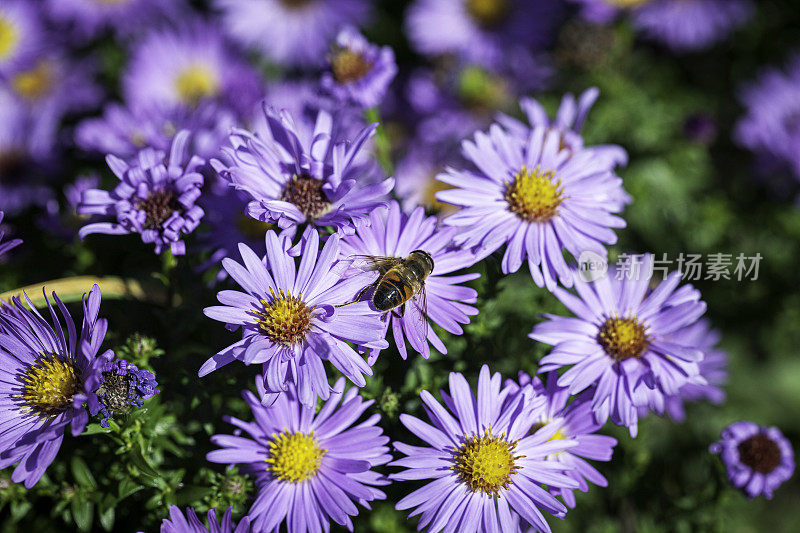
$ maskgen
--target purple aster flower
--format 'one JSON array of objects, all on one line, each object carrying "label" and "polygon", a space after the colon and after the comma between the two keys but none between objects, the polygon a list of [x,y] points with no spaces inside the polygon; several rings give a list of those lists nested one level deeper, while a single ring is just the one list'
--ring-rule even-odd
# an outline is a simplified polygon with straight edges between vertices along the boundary
[{"label": "purple aster flower", "polygon": [[740,99],[747,109],[747,113],[736,125],[734,137],[739,144],[761,155],[788,165],[792,168],[796,177],[800,179],[800,136],[800,54],[791,60],[786,73],[773,69],[765,70],[756,82],[746,85],[740,93]]},{"label": "purple aster flower", "polygon": [[10,92],[16,100],[14,105],[20,108],[25,120],[25,132],[28,137],[26,143],[31,154],[37,157],[51,157],[58,140],[62,118],[69,113],[82,112],[92,108],[101,100],[102,92],[93,82],[93,70],[90,62],[77,62],[69,60],[57,53],[44,53],[18,66],[17,70],[8,76],[8,85]]},{"label": "purple aster flower", "polygon": [[348,25],[358,26],[366,20],[369,12],[369,3],[364,0],[215,0],[215,6],[223,12],[223,22],[225,29],[230,36],[245,46],[257,48],[274,61],[289,66],[319,66],[324,64],[327,48],[340,29]]},{"label": "purple aster flower", "polygon": [[[726,396],[722,387],[727,383],[728,374],[727,369],[727,354],[716,346],[721,338],[718,331],[710,329],[710,321],[702,319],[676,333],[676,337],[682,339],[684,343],[698,348],[704,352],[704,358],[698,363],[699,375],[689,378],[686,384],[681,387],[677,395],[665,397],[664,410],[671,419],[682,423],[685,419],[685,402],[691,402],[708,401],[714,404],[720,404],[724,401]],[[647,416],[647,408],[639,408],[639,417]]]},{"label": "purple aster flower", "polygon": [[263,364],[265,402],[275,401],[292,382],[298,386],[298,397],[304,405],[313,406],[317,398],[327,399],[331,393],[323,362],[327,361],[359,387],[365,386],[364,375],[373,375],[370,367],[347,342],[367,348],[387,348],[379,313],[371,310],[365,301],[344,307],[335,307],[351,301],[361,288],[369,284],[374,277],[369,275],[343,276],[349,262],[341,262],[339,235],[329,237],[320,253],[318,233],[309,226],[299,246],[302,257],[299,267],[289,254],[290,238],[270,230],[266,234],[266,256],[263,261],[247,245],[239,244],[244,266],[230,259],[223,260],[223,268],[246,292],[227,290],[218,292],[218,299],[223,305],[206,308],[204,312],[208,317],[226,323],[230,330],[242,328],[242,340],[222,350],[208,360],[198,372],[201,377],[237,359],[246,364]]},{"label": "purple aster flower", "polygon": [[186,15],[184,0],[46,0],[45,8],[49,17],[57,24],[73,31],[74,35],[82,39],[94,37],[103,30],[109,28],[120,36],[130,36],[137,30],[168,19],[177,20],[180,15]]},{"label": "purple aster flower", "polygon": [[559,425],[548,424],[529,435],[537,420],[535,412],[545,401],[529,387],[526,394],[513,394],[517,386],[501,388],[501,374],[492,375],[485,364],[480,373],[476,397],[462,374],[451,372],[449,380],[449,393],[441,392],[446,409],[427,391],[421,391],[421,398],[433,426],[409,414],[401,414],[400,421],[413,433],[429,445],[423,447],[394,442],[395,449],[408,456],[389,464],[408,469],[389,476],[396,481],[435,479],[402,499],[395,507],[399,510],[417,508],[410,516],[421,514],[418,530],[428,526],[430,531],[480,532],[485,531],[522,532],[529,526],[541,531],[551,531],[540,509],[562,518],[567,508],[543,488],[543,484],[553,488],[578,488],[578,482],[564,474],[567,467],[549,456],[578,445],[572,438],[552,439]]},{"label": "purple aster flower", "polygon": [[748,0],[649,0],[636,9],[633,14],[633,24],[644,35],[664,44],[674,51],[681,52],[704,49],[724,39],[735,29],[742,26],[753,14],[753,4]]},{"label": "purple aster flower", "polygon": [[768,499],[772,498],[773,491],[792,476],[795,468],[794,455],[791,444],[777,427],[761,427],[751,421],[740,421],[732,424],[722,431],[721,440],[711,445],[710,452],[719,454],[726,467],[730,483],[740,489],[751,499],[761,495]]},{"label": "purple aster flower", "polygon": [[110,154],[105,160],[120,182],[112,192],[96,189],[84,191],[78,211],[82,215],[101,215],[113,217],[114,221],[89,223],[78,232],[81,239],[92,233],[102,233],[115,235],[139,233],[144,243],[155,243],[155,251],[158,255],[167,246],[174,255],[184,255],[186,246],[182,239],[183,235],[191,233],[198,225],[205,212],[194,202],[199,198],[204,179],[198,170],[205,162],[196,155],[186,162],[189,131],[183,131],[178,133],[173,141],[168,159],[164,152],[148,148],[140,151],[137,158],[128,163]]},{"label": "purple aster flower", "polygon": [[163,519],[160,531],[162,533],[250,533],[250,518],[246,517],[241,520],[238,525],[234,525],[232,518],[232,506],[225,511],[221,522],[218,521],[216,508],[210,509],[207,514],[208,527],[204,526],[195,513],[194,509],[187,507],[185,516],[177,506],[173,505],[169,507],[169,519]]},{"label": "purple aster flower", "polygon": [[128,69],[123,78],[123,90],[126,102],[134,109],[195,109],[199,104],[211,101],[233,110],[240,116],[248,116],[256,104],[263,96],[263,85],[254,69],[228,46],[216,25],[200,20],[192,20],[176,30],[170,29],[155,30],[142,40],[135,48]]},{"label": "purple aster flower", "polygon": [[416,0],[409,8],[406,21],[407,32],[413,47],[421,53],[431,55],[454,54],[463,59],[487,66],[502,60],[509,49],[517,47],[528,48],[532,47],[541,48],[551,40],[561,9],[559,3],[543,1],[511,2],[504,0]]},{"label": "purple aster flower", "polygon": [[154,107],[146,109],[130,109],[119,104],[111,103],[105,109],[102,117],[85,119],[77,127],[75,133],[75,143],[84,150],[104,155],[111,154],[126,160],[135,156],[141,149],[148,147],[158,150],[167,151],[175,134],[184,129],[192,132],[192,143],[191,152],[205,159],[218,156],[220,148],[237,122],[237,117],[233,112],[215,102],[201,102],[194,109],[182,108],[166,109]]},{"label": "purple aster flower", "polygon": [[[446,354],[448,349],[428,324],[429,320],[450,333],[460,335],[463,331],[460,325],[469,323],[469,316],[477,314],[478,310],[468,304],[477,302],[477,292],[472,288],[459,286],[464,282],[478,278],[480,274],[474,273],[451,276],[447,275],[473,264],[476,257],[469,251],[451,247],[452,240],[457,230],[453,228],[439,228],[437,217],[425,217],[424,208],[419,207],[409,215],[403,214],[397,201],[391,201],[388,210],[376,209],[370,214],[370,225],[360,227],[355,234],[344,237],[341,242],[341,253],[343,257],[363,255],[404,258],[415,250],[423,250],[433,257],[434,269],[425,281],[425,295],[414,297],[397,310],[389,313],[383,329],[384,333],[391,327],[393,338],[401,357],[407,358],[406,337],[413,348],[427,359],[430,355],[430,344],[441,353]],[[370,365],[378,357],[378,350],[373,350],[370,359]]]},{"label": "purple aster flower", "polygon": [[107,320],[98,318],[101,297],[99,288],[95,285],[83,302],[83,320],[81,330],[76,330],[75,323],[62,301],[53,292],[58,314],[45,293],[52,325],[37,311],[25,294],[28,310],[18,298],[13,298],[13,305],[0,304],[0,400],[4,407],[0,420],[0,469],[18,463],[10,479],[29,488],[36,484],[57,454],[62,442],[65,430],[69,426],[74,437],[82,433],[88,421],[89,416],[83,404],[87,402],[90,410],[97,407],[99,398],[92,392],[97,389],[102,365],[114,356],[110,350],[97,355],[107,330]]},{"label": "purple aster flower", "polygon": [[[626,165],[628,161],[627,153],[621,146],[612,145],[585,146],[583,138],[580,133],[590,111],[600,94],[598,88],[590,88],[582,93],[577,100],[571,93],[565,93],[555,118],[550,120],[543,106],[536,99],[523,97],[520,101],[520,106],[525,114],[529,124],[525,124],[507,115],[501,114],[497,117],[498,121],[510,132],[519,137],[525,137],[529,135],[533,127],[544,126],[558,131],[561,136],[560,144],[574,154],[586,150],[604,161],[609,170],[613,170],[617,165]],[[631,202],[628,197],[626,204]]]},{"label": "purple aster flower", "polygon": [[98,381],[99,388],[95,392],[100,402],[90,410],[90,414],[94,416],[99,412],[104,416],[100,424],[103,428],[109,426],[109,420],[116,412],[125,410],[131,406],[142,406],[144,400],[151,398],[156,394],[160,393],[154,374],[122,359],[115,359],[104,363],[100,369],[101,375]]},{"label": "purple aster flower", "polygon": [[591,151],[583,150],[575,153],[561,143],[562,131],[542,125],[533,126],[524,137],[494,124],[487,133],[477,132],[473,141],[463,141],[464,156],[475,165],[477,171],[450,169],[436,178],[455,188],[436,193],[436,199],[463,207],[459,211],[445,219],[445,223],[462,229],[456,238],[457,244],[476,248],[479,257],[485,257],[507,243],[501,267],[504,273],[517,272],[527,255],[529,268],[535,284],[554,290],[557,278],[567,287],[571,286],[572,274],[564,258],[563,251],[567,251],[576,258],[584,251],[591,251],[605,258],[607,252],[604,245],[617,243],[613,228],[623,228],[626,221],[613,214],[621,210],[620,198],[624,197],[621,179],[609,170],[607,158]]},{"label": "purple aster flower", "polygon": [[43,206],[52,198],[52,192],[44,183],[43,170],[49,167],[53,159],[52,154],[33,155],[31,147],[37,143],[31,138],[29,113],[19,102],[10,89],[0,86],[0,209],[10,216],[14,216],[31,206]]},{"label": "purple aster flower", "polygon": [[38,54],[44,42],[43,33],[41,22],[42,15],[38,6],[28,0],[5,0],[0,7],[0,75],[18,70],[19,66]]},{"label": "purple aster flower", "polygon": [[370,212],[378,206],[386,205],[384,199],[395,183],[392,178],[362,187],[357,187],[357,181],[363,177],[367,164],[354,161],[365,142],[374,134],[377,123],[362,129],[352,142],[335,143],[337,123],[327,111],[318,112],[313,136],[310,143],[303,143],[291,115],[285,111],[279,112],[265,106],[266,128],[262,135],[236,129],[230,138],[231,146],[223,148],[223,152],[234,163],[229,167],[220,161],[212,161],[212,165],[231,186],[248,194],[251,198],[247,208],[248,215],[264,222],[276,223],[282,230],[308,221],[317,226],[332,226],[349,232],[365,223]]},{"label": "purple aster flower", "polygon": [[536,325],[529,336],[534,340],[555,346],[553,350],[540,361],[540,374],[568,367],[558,380],[558,386],[567,388],[570,394],[577,394],[593,385],[592,408],[599,423],[604,423],[610,417],[614,423],[628,427],[632,436],[637,434],[638,407],[648,407],[659,413],[663,412],[665,397],[675,396],[690,379],[699,376],[698,363],[705,357],[701,347],[695,344],[697,338],[680,331],[695,323],[706,310],[706,304],[700,300],[700,293],[689,284],[677,289],[681,276],[681,272],[673,272],[652,291],[648,290],[652,275],[653,256],[645,255],[639,265],[632,258],[620,269],[621,279],[603,277],[587,283],[578,272],[574,272],[574,285],[577,295],[557,286],[552,292],[576,317],[564,317],[546,314],[546,321]]},{"label": "purple aster flower", "polygon": [[84,150],[104,155],[112,154],[123,159],[128,159],[136,155],[142,148],[149,147],[158,150],[168,150],[172,134],[171,125],[163,113],[140,110],[133,110],[116,103],[111,103],[105,109],[102,117],[86,119],[79,124],[75,132],[75,140],[77,145]]},{"label": "purple aster flower", "polygon": [[[4,244],[2,241],[4,234],[0,226],[0,255],[4,254],[13,248],[17,246],[22,243],[22,239],[14,239],[7,241]],[[4,212],[0,210],[0,222],[1,224],[4,217]]]},{"label": "purple aster flower", "polygon": [[[594,434],[603,427],[594,418],[591,406],[591,391],[585,391],[568,404],[570,396],[567,388],[558,386],[558,375],[550,372],[541,380],[521,372],[519,376],[520,393],[524,394],[527,386],[532,387],[535,394],[542,396],[547,400],[544,406],[538,411],[539,419],[534,428],[550,424],[556,425],[557,429],[551,440],[568,438],[576,440],[578,444],[572,448],[553,454],[552,458],[566,466],[565,474],[579,483],[579,490],[586,493],[589,488],[588,481],[604,488],[608,483],[603,475],[586,460],[610,461],[617,441],[613,437]],[[573,490],[568,488],[550,488],[552,495],[560,496],[568,507],[574,508],[576,504]],[[513,387],[517,385],[509,379],[506,384]]]},{"label": "purple aster flower", "polygon": [[270,395],[262,386],[262,379],[255,380],[260,398],[249,391],[244,391],[243,396],[253,412],[256,422],[247,422],[228,416],[226,420],[250,436],[214,435],[211,440],[221,448],[206,455],[209,461],[226,464],[240,464],[240,471],[254,476],[259,492],[249,512],[254,531],[278,531],[283,520],[290,531],[328,531],[331,520],[353,531],[352,516],[358,515],[357,503],[369,509],[369,501],[384,499],[386,494],[374,487],[388,484],[388,480],[371,469],[392,460],[387,445],[389,440],[378,425],[381,416],[376,413],[354,426],[363,413],[373,404],[374,400],[364,401],[354,388],[345,391],[345,379],[339,378],[333,389],[334,394],[316,412],[315,404],[307,405],[298,397],[302,394],[292,385],[270,408],[263,405]]},{"label": "purple aster flower", "polygon": [[382,101],[390,84],[398,71],[393,50],[389,46],[379,47],[368,42],[356,29],[348,27],[342,30],[337,37],[329,59],[330,67],[322,76],[321,87],[323,94],[332,97],[337,103],[354,105],[363,108],[377,107]]}]

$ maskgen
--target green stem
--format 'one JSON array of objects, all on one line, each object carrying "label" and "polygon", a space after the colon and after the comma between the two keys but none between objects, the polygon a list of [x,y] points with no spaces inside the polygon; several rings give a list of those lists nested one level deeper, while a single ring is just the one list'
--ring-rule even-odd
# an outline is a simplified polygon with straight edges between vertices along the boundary
[{"label": "green stem", "polygon": [[162,268],[163,282],[167,285],[168,293],[167,304],[168,302],[169,307],[174,307],[176,303],[175,294],[176,296],[176,283],[175,274],[178,263],[177,257],[172,253],[170,249],[168,249],[161,254],[162,264]]},{"label": "green stem", "polygon": [[368,123],[378,122],[378,126],[376,131],[375,140],[376,156],[381,167],[387,176],[391,176],[395,173],[391,156],[391,144],[381,121],[380,112],[376,106],[365,110],[365,118]]}]

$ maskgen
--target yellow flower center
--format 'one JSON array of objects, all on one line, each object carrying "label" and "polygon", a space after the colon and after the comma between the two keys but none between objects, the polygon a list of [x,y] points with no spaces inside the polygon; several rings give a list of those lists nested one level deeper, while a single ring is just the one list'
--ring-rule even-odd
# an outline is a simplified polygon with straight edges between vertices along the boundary
[{"label": "yellow flower center", "polygon": [[466,0],[467,11],[479,25],[487,27],[492,27],[503,21],[508,13],[508,4],[507,0]]},{"label": "yellow flower center", "polygon": [[78,392],[80,383],[78,372],[72,361],[64,361],[57,356],[48,354],[43,356],[30,366],[22,376],[23,390],[20,396],[28,408],[42,417],[55,416],[70,406],[74,395]]},{"label": "yellow flower center", "polygon": [[455,209],[452,205],[440,202],[435,195],[438,192],[452,189],[453,186],[438,180],[432,175],[424,186],[423,192],[421,200],[422,204],[430,210],[438,213],[442,213],[452,209],[454,211]]},{"label": "yellow flower center", "polygon": [[316,474],[320,468],[321,460],[327,450],[320,449],[313,434],[306,434],[299,432],[289,432],[285,430],[281,433],[272,435],[273,439],[269,445],[269,457],[265,460],[268,464],[267,468],[277,479],[293,483],[299,483],[308,479]]},{"label": "yellow flower center", "polygon": [[566,198],[563,194],[563,190],[560,180],[555,180],[555,173],[551,171],[543,171],[538,167],[530,172],[524,165],[506,189],[505,198],[509,205],[509,209],[520,218],[529,222],[546,222],[556,216],[560,205]]},{"label": "yellow flower center", "polygon": [[607,354],[617,361],[623,361],[633,357],[640,358],[646,350],[652,340],[647,333],[647,326],[638,321],[636,317],[626,318],[613,317],[607,319],[601,327],[597,336],[597,340]]},{"label": "yellow flower center", "polygon": [[347,83],[356,81],[364,77],[371,69],[373,64],[365,59],[361,54],[345,48],[334,52],[331,58],[331,67],[334,79],[340,83]]},{"label": "yellow flower center", "polygon": [[0,59],[4,59],[10,56],[18,45],[20,38],[17,27],[8,19],[0,17]]},{"label": "yellow flower center", "polygon": [[285,346],[290,346],[302,341],[310,329],[313,307],[309,308],[302,300],[300,296],[294,297],[289,293],[285,293],[280,289],[278,296],[270,289],[272,301],[261,300],[263,310],[255,310],[260,331],[273,342]]},{"label": "yellow flower center", "polygon": [[491,429],[487,429],[482,436],[473,436],[465,440],[453,455],[456,464],[452,467],[455,471],[460,481],[466,484],[472,492],[481,491],[488,495],[497,495],[500,488],[507,488],[512,482],[511,477],[519,468],[516,464],[516,460],[522,457],[512,454],[517,442],[510,443],[506,440],[504,434],[497,437],[492,436]]},{"label": "yellow flower center", "polygon": [[175,88],[181,100],[185,103],[191,105],[196,105],[201,99],[217,95],[220,89],[220,83],[216,72],[205,65],[200,64],[196,64],[183,69],[175,79]]},{"label": "yellow flower center", "polygon": [[[529,434],[533,434],[546,425],[551,422],[548,420],[544,420],[534,424],[531,428]],[[559,428],[554,434],[554,435],[549,438],[548,441],[552,441],[566,438],[562,431],[562,428]]]},{"label": "yellow flower center", "polygon": [[34,101],[39,99],[50,91],[53,81],[53,74],[52,67],[47,61],[40,61],[35,67],[27,71],[21,72],[15,75],[12,79],[11,85],[20,96],[27,100]]}]

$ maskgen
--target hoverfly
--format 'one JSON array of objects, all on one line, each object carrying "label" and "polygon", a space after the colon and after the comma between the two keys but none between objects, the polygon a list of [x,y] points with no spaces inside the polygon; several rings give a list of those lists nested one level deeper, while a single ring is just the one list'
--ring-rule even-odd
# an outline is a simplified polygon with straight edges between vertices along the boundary
[{"label": "hoverfly", "polygon": [[405,257],[393,257],[362,255],[352,256],[357,260],[362,260],[366,263],[365,270],[378,271],[379,277],[375,282],[363,288],[352,302],[338,306],[348,305],[358,302],[367,290],[374,288],[371,299],[374,306],[377,310],[385,312],[384,316],[412,299],[420,299],[418,306],[421,312],[421,318],[427,323],[425,288],[425,281],[434,269],[434,261],[431,255],[423,250],[415,250]]}]

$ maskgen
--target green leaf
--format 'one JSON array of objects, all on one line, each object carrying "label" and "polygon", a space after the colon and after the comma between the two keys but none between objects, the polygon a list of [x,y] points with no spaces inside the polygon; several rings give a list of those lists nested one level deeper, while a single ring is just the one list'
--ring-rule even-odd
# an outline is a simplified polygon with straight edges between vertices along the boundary
[{"label": "green leaf", "polygon": [[99,423],[92,423],[87,425],[86,429],[84,431],[81,435],[89,435],[110,433],[112,431],[110,427],[106,428],[101,427]]},{"label": "green leaf", "polygon": [[145,487],[130,478],[126,477],[121,480],[119,485],[118,490],[119,499],[121,500],[143,489]]},{"label": "green leaf", "polygon": [[208,496],[213,492],[213,488],[209,487],[193,486],[184,486],[177,494],[176,499],[177,505],[182,506],[198,501]]},{"label": "green leaf", "polygon": [[111,506],[99,515],[99,520],[102,527],[107,531],[112,531],[114,525],[115,519],[115,507]]},{"label": "green leaf", "polygon": [[10,504],[11,519],[14,523],[18,521],[25,516],[32,507],[32,503],[24,501],[15,501]]},{"label": "green leaf", "polygon": [[80,302],[96,283],[100,288],[104,299],[132,299],[160,304],[165,304],[167,300],[167,294],[163,287],[129,278],[109,277],[77,276],[67,278],[57,279],[20,288],[0,294],[0,300],[11,302],[13,297],[22,297],[23,290],[28,295],[34,306],[43,307],[47,304],[43,294],[43,287],[48,293],[52,291],[57,292],[62,301],[66,303]]},{"label": "green leaf", "polygon": [[96,481],[84,460],[76,456],[71,461],[72,472],[76,481],[80,486],[88,488],[96,488]]},{"label": "green leaf", "polygon": [[71,507],[73,518],[76,524],[81,531],[89,531],[92,525],[94,506],[90,501],[79,498],[72,499],[72,505]]}]

